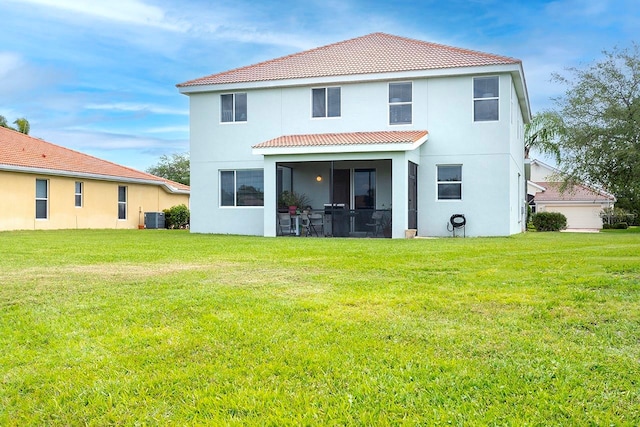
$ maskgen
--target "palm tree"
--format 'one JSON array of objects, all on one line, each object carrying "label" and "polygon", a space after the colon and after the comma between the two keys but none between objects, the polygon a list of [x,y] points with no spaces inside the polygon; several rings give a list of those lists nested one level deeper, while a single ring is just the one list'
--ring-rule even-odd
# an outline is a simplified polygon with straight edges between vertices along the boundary
[{"label": "palm tree", "polygon": [[19,118],[14,121],[13,123],[17,126],[16,130],[21,133],[26,134],[28,135],[30,130],[30,125],[27,119],[23,117],[24,118]]},{"label": "palm tree", "polygon": [[560,162],[560,152],[559,145],[556,139],[561,134],[563,127],[563,123],[562,119],[556,112],[546,111],[533,116],[529,124],[525,125],[525,134],[524,138],[525,144],[525,159],[529,159],[529,153],[532,148],[536,149],[544,153],[553,155],[558,163]]},{"label": "palm tree", "polygon": [[30,124],[26,118],[18,118],[13,122],[17,127],[15,128],[9,125],[6,118],[0,114],[0,127],[2,127],[14,130],[24,134],[29,134],[30,128]]}]

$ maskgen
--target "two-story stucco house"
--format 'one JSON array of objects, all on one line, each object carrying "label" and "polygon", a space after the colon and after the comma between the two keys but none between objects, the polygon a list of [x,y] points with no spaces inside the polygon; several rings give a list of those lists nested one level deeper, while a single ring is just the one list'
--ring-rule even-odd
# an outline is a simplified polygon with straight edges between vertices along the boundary
[{"label": "two-story stucco house", "polygon": [[452,236],[450,218],[457,213],[466,216],[466,236],[505,236],[523,231],[525,224],[525,194],[523,130],[531,115],[521,60],[380,33],[376,33],[181,83],[178,90],[190,97],[191,147],[191,231],[202,233],[225,233],[272,236],[280,235],[278,198],[285,190],[306,195],[312,211],[324,213],[325,236],[365,236],[378,235],[372,227],[375,212],[382,211],[391,222],[392,238],[404,237],[406,229],[417,229],[418,236]]}]

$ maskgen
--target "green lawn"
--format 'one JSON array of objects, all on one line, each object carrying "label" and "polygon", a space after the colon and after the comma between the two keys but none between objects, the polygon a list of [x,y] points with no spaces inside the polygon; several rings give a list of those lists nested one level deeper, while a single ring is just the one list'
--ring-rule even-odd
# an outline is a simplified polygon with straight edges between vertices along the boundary
[{"label": "green lawn", "polygon": [[0,425],[358,425],[640,425],[640,233],[620,231],[596,234],[534,233],[503,238],[389,240],[371,239],[270,238],[200,235],[164,230],[4,232],[0,236]]}]

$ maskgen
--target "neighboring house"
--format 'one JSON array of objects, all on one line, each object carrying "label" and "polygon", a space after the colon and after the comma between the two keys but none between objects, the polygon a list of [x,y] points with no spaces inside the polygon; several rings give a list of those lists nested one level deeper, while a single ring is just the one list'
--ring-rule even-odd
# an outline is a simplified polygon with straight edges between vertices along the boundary
[{"label": "neighboring house", "polygon": [[158,212],[179,204],[189,205],[189,187],[184,185],[87,155],[8,129],[0,127],[0,198],[3,204],[0,213],[0,230],[95,228],[137,228],[144,223],[144,212]]},{"label": "neighboring house", "polygon": [[[417,229],[418,236],[451,236],[450,221],[452,214],[466,215],[466,236],[506,236],[525,230],[525,199],[523,126],[531,117],[521,60],[436,44],[380,33],[376,33],[182,83],[176,87],[190,98],[191,144],[191,232],[274,236],[278,235],[278,196],[285,190],[306,194],[314,211],[331,213],[332,235],[368,236],[374,211],[382,211],[392,219],[392,237],[404,237],[406,229]],[[335,227],[337,218],[347,218],[347,227]],[[349,209],[342,216],[340,208]]]},{"label": "neighboring house", "polygon": [[558,212],[564,214],[567,219],[567,230],[583,229],[588,230],[598,230],[602,228],[602,220],[600,215],[602,210],[613,206],[616,200],[612,194],[580,184],[568,188],[562,191],[562,184],[561,171],[538,160],[532,160],[530,164],[530,178],[527,183],[528,200],[533,212]]}]

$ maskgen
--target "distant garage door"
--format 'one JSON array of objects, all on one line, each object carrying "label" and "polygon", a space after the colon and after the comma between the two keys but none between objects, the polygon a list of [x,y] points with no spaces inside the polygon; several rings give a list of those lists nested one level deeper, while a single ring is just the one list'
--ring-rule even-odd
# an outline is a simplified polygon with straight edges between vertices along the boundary
[{"label": "distant garage door", "polygon": [[547,205],[546,210],[550,212],[558,212],[564,214],[567,219],[567,229],[602,229],[602,221],[600,217],[601,208],[599,205],[581,206],[551,206]]}]

